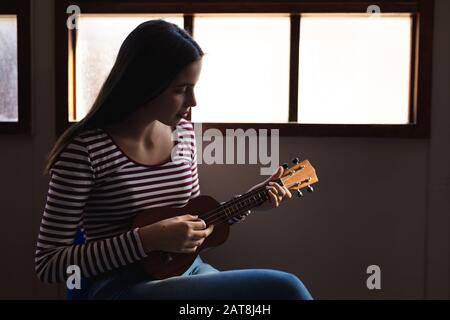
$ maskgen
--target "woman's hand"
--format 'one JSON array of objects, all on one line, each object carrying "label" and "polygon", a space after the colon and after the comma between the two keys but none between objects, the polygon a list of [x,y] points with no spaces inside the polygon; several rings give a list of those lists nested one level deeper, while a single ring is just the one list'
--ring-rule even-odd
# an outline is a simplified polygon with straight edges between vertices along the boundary
[{"label": "woman's hand", "polygon": [[207,229],[205,222],[197,216],[186,214],[188,215],[178,216],[163,220],[140,228],[139,233],[145,252],[156,250],[181,253],[194,253],[197,249],[212,232],[214,228],[214,225],[210,225]]},{"label": "woman's hand", "polygon": [[270,209],[278,207],[282,201],[287,198],[291,198],[292,196],[291,192],[285,187],[273,181],[277,180],[283,175],[284,169],[281,165],[273,175],[263,182],[254,186],[247,191],[253,190],[264,185],[265,185],[268,190],[269,197],[269,201],[264,202],[263,204],[253,209],[254,210],[259,210],[266,211]]}]

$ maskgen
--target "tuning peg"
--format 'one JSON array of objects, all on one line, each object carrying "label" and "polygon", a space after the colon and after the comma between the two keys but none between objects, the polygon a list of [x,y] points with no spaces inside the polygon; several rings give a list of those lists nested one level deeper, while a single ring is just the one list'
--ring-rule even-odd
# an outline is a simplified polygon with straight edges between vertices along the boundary
[{"label": "tuning peg", "polygon": [[285,170],[288,169],[289,166],[288,163],[284,163],[282,166]]},{"label": "tuning peg", "polygon": [[314,192],[314,191],[313,187],[309,185],[307,188],[308,192]]},{"label": "tuning peg", "polygon": [[300,162],[299,158],[295,158],[291,161],[295,164],[298,164]]},{"label": "tuning peg", "polygon": [[299,198],[303,197],[303,194],[301,190],[297,190],[297,195]]}]

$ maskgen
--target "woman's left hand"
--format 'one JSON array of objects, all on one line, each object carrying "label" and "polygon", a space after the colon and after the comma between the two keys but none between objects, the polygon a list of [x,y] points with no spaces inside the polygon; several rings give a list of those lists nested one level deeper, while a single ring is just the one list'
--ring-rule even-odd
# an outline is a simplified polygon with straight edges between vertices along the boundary
[{"label": "woman's left hand", "polygon": [[279,206],[281,202],[287,198],[291,198],[292,196],[291,192],[286,187],[282,186],[275,181],[277,180],[283,175],[284,169],[281,165],[273,175],[263,182],[254,186],[247,191],[253,190],[264,185],[265,185],[268,190],[269,197],[269,201],[265,201],[262,205],[254,208],[253,210],[259,210],[266,211],[275,207],[275,208]]}]

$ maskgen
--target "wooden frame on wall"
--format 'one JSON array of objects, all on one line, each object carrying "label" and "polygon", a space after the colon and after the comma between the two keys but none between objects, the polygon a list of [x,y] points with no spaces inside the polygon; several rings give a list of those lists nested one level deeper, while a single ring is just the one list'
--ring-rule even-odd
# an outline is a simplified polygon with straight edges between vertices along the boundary
[{"label": "wooden frame on wall", "polygon": [[142,0],[127,1],[103,0],[57,0],[55,4],[56,78],[56,122],[57,134],[61,134],[71,124],[68,120],[68,81],[69,31],[66,27],[67,14],[66,10],[69,5],[78,5],[83,13],[184,13],[186,31],[193,32],[193,22],[196,13],[289,13],[291,17],[291,59],[289,106],[289,123],[203,123],[202,129],[216,128],[225,133],[225,129],[279,129],[280,136],[367,136],[382,137],[427,138],[430,133],[431,99],[431,82],[434,6],[434,0],[419,0],[377,1],[384,13],[411,13],[413,18],[412,29],[412,48],[410,86],[410,123],[399,125],[365,125],[327,124],[303,124],[297,122],[299,37],[301,13],[338,13],[345,12],[364,13],[373,2],[351,0],[344,2],[332,0],[324,1],[255,1],[200,1],[182,2],[178,1],[150,2]]},{"label": "wooden frame on wall", "polygon": [[30,80],[31,82],[30,55],[30,4],[29,0],[2,0],[0,3],[0,15],[17,15],[17,47],[18,81],[18,122],[0,122],[0,134],[27,134],[31,133],[31,91]]}]

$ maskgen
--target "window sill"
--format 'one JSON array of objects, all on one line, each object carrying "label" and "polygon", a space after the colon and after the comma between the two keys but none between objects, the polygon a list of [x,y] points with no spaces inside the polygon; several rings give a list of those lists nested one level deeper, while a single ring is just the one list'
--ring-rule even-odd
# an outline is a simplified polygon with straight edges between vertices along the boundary
[{"label": "window sill", "polygon": [[203,134],[210,129],[219,129],[225,136],[227,128],[232,130],[241,129],[245,131],[248,129],[255,129],[257,133],[262,129],[268,129],[267,134],[270,134],[270,129],[279,129],[279,136],[304,136],[331,137],[336,136],[359,137],[382,137],[405,138],[429,138],[429,128],[424,125],[415,124],[397,125],[357,125],[335,124],[310,124],[288,123],[201,123],[193,122],[194,126],[201,125],[201,129]]}]

